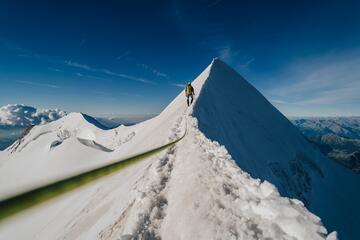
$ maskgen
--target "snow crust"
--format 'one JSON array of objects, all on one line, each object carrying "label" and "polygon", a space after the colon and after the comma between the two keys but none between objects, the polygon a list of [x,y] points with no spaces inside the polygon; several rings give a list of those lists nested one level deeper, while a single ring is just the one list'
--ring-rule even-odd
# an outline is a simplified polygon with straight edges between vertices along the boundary
[{"label": "snow crust", "polygon": [[[338,238],[336,232],[328,233],[319,217],[308,211],[301,201],[281,196],[277,188],[273,183],[255,178],[244,170],[238,160],[228,152],[228,146],[210,139],[202,128],[203,121],[209,121],[215,116],[207,115],[199,115],[199,105],[204,103],[202,98],[212,91],[207,82],[216,76],[213,72],[219,60],[215,60],[194,80],[193,85],[199,96],[191,107],[187,108],[184,93],[180,93],[159,116],[136,125],[127,127],[121,126],[115,129],[105,130],[97,127],[92,120],[79,113],[72,113],[56,121],[32,128],[26,136],[15,143],[0,155],[0,199],[27,189],[109,163],[118,159],[148,150],[178,138],[187,132],[186,136],[173,147],[148,158],[113,175],[22,213],[0,224],[0,239],[195,239],[321,239],[334,240]],[[221,121],[211,127],[220,135],[228,130]],[[234,128],[227,134],[240,133],[238,129]],[[232,76],[224,75],[219,81]],[[227,111],[218,111],[221,115]],[[247,150],[239,144],[243,151]],[[249,162],[253,160],[249,154]]]}]

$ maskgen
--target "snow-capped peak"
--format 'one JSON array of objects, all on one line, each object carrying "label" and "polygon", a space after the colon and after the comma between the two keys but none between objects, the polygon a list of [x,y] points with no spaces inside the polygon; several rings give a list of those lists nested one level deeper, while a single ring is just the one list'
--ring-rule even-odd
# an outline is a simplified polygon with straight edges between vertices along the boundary
[{"label": "snow-capped peak", "polygon": [[[360,200],[360,194],[354,193],[354,189],[360,188],[360,179],[348,170],[326,158],[303,137],[299,130],[294,127],[288,119],[284,116],[253,86],[228,65],[219,59],[213,59],[207,80],[203,84],[192,114],[197,118],[199,130],[209,139],[216,141],[225,146],[240,168],[254,177],[268,181],[275,185],[283,196],[300,199],[310,210],[319,215],[329,230],[338,230],[346,240],[356,235],[357,229],[354,224],[360,221],[360,209],[357,204]],[[346,217],[339,217],[345,213]],[[348,210],[351,205],[352,210]]]},{"label": "snow-capped peak", "polygon": [[98,128],[103,130],[107,130],[108,128],[104,126],[94,118],[92,116],[82,113],[76,112],[72,112],[68,114],[60,120],[58,121],[62,122],[62,125],[74,128],[74,126],[78,126],[85,125],[87,126],[92,125],[92,127]]}]

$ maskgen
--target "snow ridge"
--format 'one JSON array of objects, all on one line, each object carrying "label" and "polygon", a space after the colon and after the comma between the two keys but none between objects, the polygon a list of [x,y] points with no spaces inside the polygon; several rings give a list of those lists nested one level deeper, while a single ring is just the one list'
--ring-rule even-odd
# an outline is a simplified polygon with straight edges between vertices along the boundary
[{"label": "snow ridge", "polygon": [[239,167],[253,177],[270,182],[277,187],[282,196],[299,199],[314,213],[320,217],[328,229],[339,231],[340,238],[351,239],[358,235],[356,223],[360,221],[360,210],[358,203],[360,199],[360,194],[354,190],[360,188],[360,179],[350,171],[328,159],[304,138],[300,131],[284,116],[254,87],[229,66],[220,60],[214,60],[207,81],[202,84],[201,91],[196,102],[193,115],[198,119],[199,130],[208,138],[216,141],[225,146]]}]

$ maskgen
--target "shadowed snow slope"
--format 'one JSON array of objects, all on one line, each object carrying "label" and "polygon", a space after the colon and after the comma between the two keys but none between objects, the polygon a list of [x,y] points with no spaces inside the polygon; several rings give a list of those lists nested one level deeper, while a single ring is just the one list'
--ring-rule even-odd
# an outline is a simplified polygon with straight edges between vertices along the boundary
[{"label": "shadowed snow slope", "polygon": [[209,139],[214,140],[225,146],[241,169],[247,172],[254,177],[269,181],[277,186],[281,194],[290,197],[300,199],[315,213],[320,216],[327,227],[340,232],[340,239],[354,239],[358,232],[357,225],[360,221],[360,209],[359,200],[360,178],[341,166],[329,160],[322,155],[308,143],[297,129],[252,86],[232,69],[220,60],[215,60],[210,71],[209,77],[203,86],[194,110],[194,116],[198,119],[199,128]]},{"label": "shadowed snow slope", "polygon": [[[282,193],[308,201],[310,207],[318,212],[332,228],[348,231],[331,217],[342,211],[338,218],[357,220],[337,201],[343,200],[350,204],[350,200],[335,197],[330,193],[333,183],[337,194],[342,193],[334,180],[338,176],[351,181],[347,171],[331,172],[338,166],[332,165],[317,152],[309,147],[298,132],[253,88],[219,60],[214,60],[193,82],[194,89],[200,93],[193,106],[187,107],[183,91],[179,94],[159,116],[130,127],[121,126],[115,129],[103,130],[89,123],[81,114],[73,113],[57,121],[31,129],[25,137],[0,154],[0,197],[10,195],[17,191],[22,190],[112,162],[117,159],[145,151],[179,138],[187,128],[186,136],[173,147],[147,158],[117,173],[18,215],[0,224],[0,239],[106,239],[169,240],[247,239],[306,240],[336,240],[336,232],[328,234],[319,217],[308,211],[301,201],[281,196],[273,183],[280,187]],[[242,101],[253,104],[253,109],[242,106]],[[262,181],[251,176],[256,176],[270,181]],[[321,201],[328,208],[320,208]],[[256,122],[256,116],[265,118]],[[319,193],[319,201],[313,198]],[[227,147],[236,161],[230,156]],[[264,112],[257,112],[257,107]]]}]

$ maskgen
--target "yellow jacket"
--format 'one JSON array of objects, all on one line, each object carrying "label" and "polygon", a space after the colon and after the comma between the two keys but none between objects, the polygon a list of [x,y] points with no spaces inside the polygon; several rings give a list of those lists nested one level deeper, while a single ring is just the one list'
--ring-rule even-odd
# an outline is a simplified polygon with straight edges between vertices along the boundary
[{"label": "yellow jacket", "polygon": [[194,90],[192,86],[191,85],[187,85],[189,86],[186,86],[185,90],[185,94],[194,94]]}]

